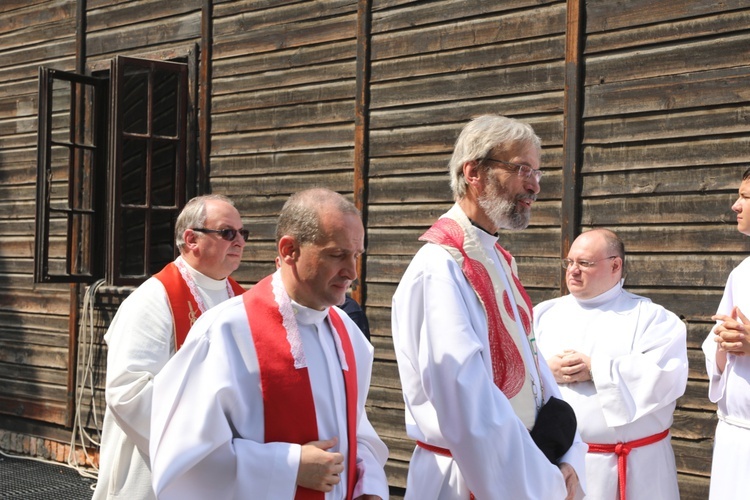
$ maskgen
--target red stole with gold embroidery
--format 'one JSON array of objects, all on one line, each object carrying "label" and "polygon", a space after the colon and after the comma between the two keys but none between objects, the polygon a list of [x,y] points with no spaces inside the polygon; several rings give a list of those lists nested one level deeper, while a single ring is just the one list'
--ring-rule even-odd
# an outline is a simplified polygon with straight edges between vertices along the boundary
[{"label": "red stole with gold embroidery", "polygon": [[[265,442],[281,442],[303,444],[319,439],[312,391],[307,367],[293,352],[295,347],[301,349],[301,340],[290,343],[285,323],[296,321],[291,311],[282,312],[283,308],[275,301],[275,291],[286,295],[286,291],[274,290],[273,275],[263,279],[243,296],[251,332],[259,364],[264,410]],[[352,499],[354,487],[357,480],[356,473],[357,439],[356,434],[357,412],[357,379],[355,358],[350,338],[343,322],[335,310],[330,308],[328,317],[339,338],[347,369],[343,370],[346,400],[348,450],[346,459],[347,489],[347,499]],[[297,486],[295,500],[323,500],[324,493]]]},{"label": "red stole with gold embroidery", "polygon": [[[173,330],[176,352],[182,346],[192,325],[202,313],[201,309],[187,284],[183,278],[178,267],[172,261],[158,273],[153,276],[163,284],[166,291],[173,320]],[[231,278],[227,279],[235,295],[242,295],[246,290]]]}]

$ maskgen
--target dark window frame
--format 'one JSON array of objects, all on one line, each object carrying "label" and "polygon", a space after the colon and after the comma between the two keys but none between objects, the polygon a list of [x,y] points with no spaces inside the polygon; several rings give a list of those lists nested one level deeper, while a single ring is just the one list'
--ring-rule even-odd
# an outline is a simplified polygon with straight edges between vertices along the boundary
[{"label": "dark window frame", "polygon": [[[96,256],[97,242],[101,241],[101,225],[94,219],[83,230],[76,217],[95,219],[95,211],[103,209],[106,200],[100,194],[100,180],[105,161],[104,154],[107,150],[102,143],[107,139],[94,124],[106,118],[106,107],[107,84],[106,80],[48,68],[39,67],[39,103],[36,234],[36,250],[34,276],[35,282],[56,282],[85,283],[92,282],[104,270]],[[68,206],[64,208],[51,208],[53,187],[53,147],[68,148],[67,178],[68,182]],[[67,238],[65,256],[64,273],[50,274],[50,228],[53,223],[51,216],[55,213],[65,215]],[[70,101],[68,108],[67,139],[53,139],[52,128],[55,111],[53,101],[53,88],[56,81],[68,82],[71,86]],[[87,177],[92,198],[89,209],[76,206],[71,180],[79,167]],[[81,154],[87,151],[92,153],[93,164],[81,167]],[[79,272],[72,268],[82,259],[90,264],[87,270]],[[87,144],[84,138],[86,134],[85,124],[92,126],[91,141]],[[85,101],[83,87],[87,87],[92,91],[89,107]],[[82,113],[87,114],[88,120],[80,118]],[[82,248],[82,252],[76,253],[75,248]]]},{"label": "dark window frame", "polygon": [[[158,270],[153,260],[169,260],[178,254],[174,244],[174,220],[188,198],[194,196],[200,171],[195,162],[196,135],[195,116],[197,89],[197,50],[191,50],[177,62],[119,56],[111,61],[110,68],[100,67],[97,76],[88,76],[40,67],[37,187],[37,226],[36,230],[34,279],[36,283],[48,282],[91,283],[101,277],[114,286],[138,285]],[[74,226],[68,216],[67,228],[62,228],[59,212],[54,226],[50,225],[50,212],[53,146],[58,148],[57,168],[60,168],[60,148],[80,148],[74,139],[80,132],[81,116],[74,111],[81,106],[81,92],[72,92],[68,127],[70,140],[53,141],[52,120],[56,119],[54,130],[55,138],[60,136],[60,104],[53,106],[51,77],[70,82],[70,86],[89,85],[96,115],[82,123],[95,129],[96,147],[88,145],[80,149],[91,150],[96,159],[90,170],[91,210],[86,211],[85,217],[93,218],[84,236],[81,232],[84,225]],[[167,117],[173,108],[176,112],[176,126],[167,133],[156,133],[148,127],[143,134],[123,131],[122,116],[124,73],[129,68],[141,68],[149,77],[145,115],[151,128],[154,110],[166,97],[175,101],[175,105],[161,105],[160,109]],[[152,203],[150,191],[139,204],[125,203],[122,197],[123,151],[129,139],[146,143],[147,159],[142,167],[149,190],[157,178],[161,197],[171,192],[171,199],[166,203]],[[124,228],[123,214],[130,209],[143,212],[142,264],[137,273],[123,273],[121,267],[123,255],[122,241]],[[153,74],[173,74],[176,95],[162,93],[162,98],[154,102]],[[52,227],[58,243],[62,238],[65,249],[65,272],[60,272],[59,251],[53,269],[50,273],[50,231]],[[68,173],[68,206],[72,205],[71,192],[82,177]],[[68,171],[73,172],[83,165],[70,154],[68,160]],[[79,272],[74,259],[82,259],[76,251],[83,255],[90,268]],[[160,259],[153,259],[152,240],[160,240]],[[152,174],[153,155],[160,156],[156,166],[169,174]],[[56,204],[65,204],[58,185]],[[150,229],[151,220],[159,220],[162,228]],[[166,242],[171,246],[171,255],[167,256]],[[168,235],[163,229],[170,224],[172,229]],[[168,76],[165,88],[173,82]]]},{"label": "dark window frame", "polygon": [[[138,285],[158,270],[152,264],[152,221],[167,214],[174,221],[185,202],[187,186],[186,179],[187,132],[188,108],[187,103],[189,96],[187,64],[119,56],[113,62],[112,70],[113,80],[113,136],[110,142],[112,146],[112,164],[109,189],[111,199],[109,218],[114,227],[108,234],[111,239],[107,260],[109,281],[115,285]],[[162,72],[176,74],[179,79],[176,100],[178,105],[176,130],[174,134],[157,134],[153,129],[155,118],[154,114],[155,75]],[[144,199],[142,203],[125,202],[122,190],[124,170],[124,145],[129,141],[144,142],[146,154]],[[156,143],[177,143],[172,203],[163,204],[153,203],[153,185],[154,151]],[[126,130],[126,71],[132,69],[146,71],[148,82],[145,130],[137,132]],[[124,242],[128,240],[123,235],[127,228],[123,221],[126,212],[144,214],[142,265],[139,273],[127,274],[123,271],[125,249]],[[172,254],[168,261],[175,257],[177,250],[174,246],[174,228],[167,238],[172,247]]]}]

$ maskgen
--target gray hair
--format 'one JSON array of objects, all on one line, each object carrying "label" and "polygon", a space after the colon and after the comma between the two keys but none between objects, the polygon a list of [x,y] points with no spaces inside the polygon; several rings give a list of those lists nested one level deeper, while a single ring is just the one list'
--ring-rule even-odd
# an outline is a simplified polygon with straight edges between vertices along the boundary
[{"label": "gray hair", "polygon": [[292,236],[300,245],[318,242],[322,236],[320,229],[320,212],[332,209],[342,214],[353,214],[361,218],[361,213],[354,204],[338,193],[325,188],[312,188],[292,194],[282,208],[278,221],[276,231],[276,244],[284,236]]},{"label": "gray hair", "polygon": [[517,152],[529,146],[534,146],[539,152],[541,148],[541,141],[530,125],[511,118],[498,115],[483,115],[474,119],[465,125],[456,141],[452,157],[449,163],[450,183],[454,198],[457,201],[463,198],[466,194],[467,183],[463,175],[463,166],[466,162],[484,159],[493,151],[499,154],[505,154]]},{"label": "gray hair", "polygon": [[181,253],[185,244],[183,235],[186,229],[193,228],[201,228],[205,223],[207,217],[206,206],[206,202],[211,201],[222,201],[234,206],[234,202],[226,196],[218,194],[210,194],[192,198],[184,207],[178,216],[175,227],[175,241],[178,249]]}]

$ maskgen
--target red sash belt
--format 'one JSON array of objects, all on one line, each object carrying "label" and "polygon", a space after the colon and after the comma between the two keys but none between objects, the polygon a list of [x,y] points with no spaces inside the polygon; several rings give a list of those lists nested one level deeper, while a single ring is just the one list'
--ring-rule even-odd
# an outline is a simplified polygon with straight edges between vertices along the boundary
[{"label": "red sash belt", "polygon": [[643,438],[625,443],[607,444],[596,444],[588,443],[589,448],[588,453],[615,453],[618,459],[619,496],[621,500],[626,500],[626,485],[627,457],[632,449],[652,444],[662,440],[668,436],[669,428],[659,433]]},{"label": "red sash belt", "polygon": [[[417,446],[422,448],[433,453],[443,456],[452,457],[450,450],[440,447],[428,444],[418,440],[416,442]],[[474,494],[470,492],[470,500],[475,500]]]}]

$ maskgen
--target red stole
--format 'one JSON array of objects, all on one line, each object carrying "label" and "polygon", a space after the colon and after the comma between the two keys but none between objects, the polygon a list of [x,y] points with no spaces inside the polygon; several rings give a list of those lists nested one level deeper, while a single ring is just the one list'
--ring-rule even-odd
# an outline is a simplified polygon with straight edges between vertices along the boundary
[{"label": "red stole", "polygon": [[[178,267],[172,261],[153,277],[159,280],[165,287],[173,320],[173,330],[176,352],[182,346],[192,325],[202,313],[199,306],[188,285],[183,278]],[[227,278],[235,295],[241,295],[246,291],[233,278]]]},{"label": "red stole", "polygon": [[[441,245],[456,260],[468,282],[476,294],[485,312],[487,320],[489,349],[494,383],[509,400],[516,414],[528,429],[532,429],[538,412],[538,405],[536,400],[537,388],[531,373],[531,366],[527,367],[521,351],[524,343],[528,343],[535,367],[539,372],[537,355],[533,346],[532,317],[532,305],[528,295],[517,277],[513,257],[496,242],[494,250],[499,253],[501,269],[496,269],[491,259],[483,249],[469,220],[457,204],[437,221],[419,240]],[[512,305],[511,294],[516,305],[522,326],[517,324]],[[508,279],[508,288],[504,286],[501,273],[505,274]],[[542,386],[541,400],[544,395]],[[500,292],[499,297],[495,290]]]},{"label": "red stole", "polygon": [[[262,280],[243,296],[251,332],[257,355],[259,366],[264,409],[265,442],[281,442],[303,444],[319,439],[312,391],[307,366],[295,367],[295,361],[284,324],[284,320],[293,321],[295,317],[284,317],[274,298],[273,274]],[[357,414],[357,378],[355,357],[348,333],[337,312],[331,307],[328,317],[339,337],[348,369],[343,371],[346,399],[348,449],[346,466],[347,480],[347,499],[351,500],[357,479],[356,472],[357,442],[356,430]],[[325,493],[297,486],[295,500],[322,500]]]}]

